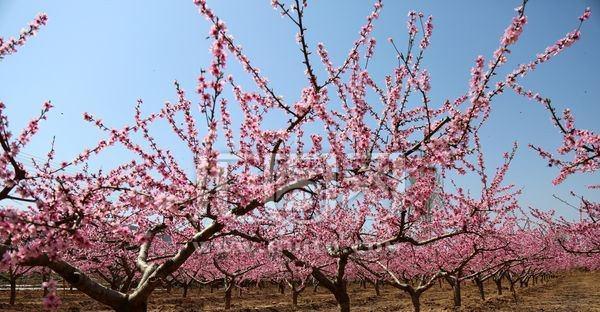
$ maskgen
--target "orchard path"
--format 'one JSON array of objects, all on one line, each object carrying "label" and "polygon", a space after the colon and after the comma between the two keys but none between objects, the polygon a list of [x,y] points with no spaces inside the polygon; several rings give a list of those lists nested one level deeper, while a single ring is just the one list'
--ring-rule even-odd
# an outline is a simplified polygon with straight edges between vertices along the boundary
[{"label": "orchard path", "polygon": [[[600,312],[600,271],[590,273],[580,272],[567,273],[546,283],[539,283],[523,289],[517,287],[517,302],[506,288],[502,296],[495,295],[495,285],[486,284],[486,299],[483,303],[479,298],[475,287],[470,283],[466,283],[463,290],[463,308],[458,311],[452,308],[452,292],[448,285],[436,286],[422,296],[422,312],[494,312]],[[232,312],[282,312],[303,311],[338,312],[334,300],[328,292],[322,289],[315,293],[309,288],[300,297],[298,310],[291,309],[289,291],[282,295],[274,287],[262,290],[248,289],[241,298],[234,295]],[[213,294],[207,290],[191,289],[189,298],[182,298],[180,289],[169,293],[161,289],[151,297],[150,312],[193,312],[222,311],[222,292],[216,289]],[[409,298],[400,291],[390,286],[382,287],[380,296],[376,296],[372,288],[365,289],[353,284],[350,288],[353,312],[374,312],[413,311]],[[7,304],[8,292],[0,290],[0,311],[13,312],[26,312],[41,311],[41,291],[23,290],[18,292],[17,303],[14,307]],[[64,301],[59,310],[71,312],[96,311],[110,312],[110,310],[94,302],[77,291],[60,290],[59,294]]]},{"label": "orchard path", "polygon": [[468,309],[467,311],[507,311],[515,312],[542,311],[570,312],[591,311],[600,311],[600,274],[571,273],[551,281],[547,284],[539,284],[526,289],[521,290],[518,294],[518,301],[514,302],[513,298],[509,297],[503,297],[493,298],[484,304],[479,308]]}]

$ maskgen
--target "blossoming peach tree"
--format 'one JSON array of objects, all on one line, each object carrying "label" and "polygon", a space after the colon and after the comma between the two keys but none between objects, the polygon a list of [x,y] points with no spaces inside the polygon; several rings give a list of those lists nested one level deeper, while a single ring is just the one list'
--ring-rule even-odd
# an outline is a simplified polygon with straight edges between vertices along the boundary
[{"label": "blossoming peach tree", "polygon": [[[27,168],[15,158],[34,134],[52,106],[48,101],[40,114],[16,137],[12,136],[0,105],[0,177],[3,185],[0,198],[5,204],[0,210],[0,229],[2,265],[47,267],[87,296],[117,311],[145,311],[152,291],[178,279],[206,281],[211,275],[226,282],[226,304],[231,302],[231,290],[241,278],[259,280],[268,275],[286,276],[298,295],[310,275],[334,295],[341,311],[350,311],[347,283],[363,274],[391,277],[401,290],[424,292],[436,278],[446,277],[459,286],[463,279],[487,274],[526,258],[512,255],[497,239],[519,227],[514,217],[519,191],[503,181],[515,151],[505,154],[505,163],[489,178],[477,133],[489,117],[493,99],[509,87],[546,105],[566,140],[559,153],[575,153],[574,161],[561,161],[539,148],[541,155],[563,169],[557,181],[574,172],[598,169],[598,135],[575,128],[568,111],[564,125],[548,100],[518,85],[517,79],[580,39],[580,27],[547,49],[532,62],[518,67],[504,79],[495,82],[497,69],[505,65],[527,22],[524,0],[489,58],[477,57],[463,95],[457,98],[432,99],[429,73],[422,63],[433,37],[433,18],[418,12],[408,12],[406,47],[400,47],[392,37],[388,40],[398,57],[381,82],[369,72],[368,63],[375,56],[378,41],[371,35],[384,3],[376,1],[348,54],[340,64],[334,64],[323,43],[311,48],[306,37],[313,36],[305,23],[305,11],[311,9],[307,1],[271,1],[272,6],[295,26],[306,82],[294,99],[284,99],[238,45],[224,23],[203,0],[193,1],[210,24],[212,62],[199,72],[195,101],[175,82],[176,100],[147,115],[142,114],[143,100],[137,102],[133,123],[119,128],[86,112],[83,118],[105,133],[105,138],[85,149],[74,159],[54,165],[54,147],[50,147],[47,161]],[[170,148],[159,143],[153,131],[162,122],[191,156],[191,164],[182,163]],[[47,22],[45,15],[38,16],[18,38],[0,42],[0,57],[11,54]],[[475,198],[456,181],[454,190],[440,188],[439,177],[460,177],[471,173],[479,177],[482,193]],[[114,145],[126,149],[132,158],[119,160],[109,170],[92,170],[94,161]],[[409,285],[393,273],[407,263],[414,263],[407,274],[427,276],[422,285]],[[243,86],[227,70],[232,59],[240,64],[255,85]],[[421,266],[424,259],[450,260],[445,271]],[[395,247],[394,257],[414,257],[401,264],[384,251]],[[46,298],[48,308],[55,308],[60,301],[54,294]],[[6,205],[6,199],[23,201],[26,208]],[[439,255],[431,246],[446,246],[447,254]],[[482,259],[489,255],[499,261],[487,266]],[[234,122],[230,114],[241,111],[242,121]],[[254,247],[229,249],[229,243]],[[275,125],[272,115],[286,124]],[[418,254],[410,255],[411,248],[420,248]],[[581,24],[591,15],[586,9]]]}]

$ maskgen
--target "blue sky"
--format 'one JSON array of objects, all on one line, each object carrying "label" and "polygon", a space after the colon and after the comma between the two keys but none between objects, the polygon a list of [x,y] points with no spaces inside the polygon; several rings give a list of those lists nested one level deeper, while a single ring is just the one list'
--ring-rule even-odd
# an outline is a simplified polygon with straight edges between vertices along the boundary
[{"label": "blue sky", "polygon": [[[209,41],[205,39],[209,27],[190,0],[174,1],[74,1],[32,1],[0,0],[0,37],[15,36],[39,11],[49,14],[49,24],[19,52],[0,61],[0,100],[5,103],[13,129],[19,129],[34,115],[45,100],[50,99],[56,107],[26,153],[40,158],[46,153],[51,139],[55,135],[58,159],[68,159],[99,138],[100,133],[81,119],[85,110],[101,117],[111,125],[119,126],[132,120],[136,98],[145,100],[145,111],[155,111],[167,100],[175,100],[173,80],[179,80],[192,99],[198,71],[209,64]],[[468,88],[469,70],[477,55],[490,56],[520,1],[386,1],[374,34],[379,41],[375,59],[369,66],[375,75],[381,77],[395,62],[393,51],[385,40],[390,36],[404,43],[406,14],[411,9],[433,15],[435,26],[432,42],[424,63],[432,75],[432,98],[438,102],[461,95]],[[598,104],[600,29],[600,1],[530,0],[527,10],[529,21],[521,40],[512,50],[511,60],[500,73],[504,74],[518,64],[529,60],[577,25],[577,18],[588,5],[593,9],[592,18],[584,25],[582,40],[563,54],[543,66],[523,80],[523,84],[551,98],[559,109],[570,107],[575,112],[578,127],[599,131],[600,108]],[[549,182],[558,173],[527,148],[528,142],[554,149],[562,138],[551,124],[547,113],[540,105],[508,93],[495,100],[491,119],[482,131],[482,139],[491,169],[500,163],[501,153],[510,149],[513,141],[521,143],[518,154],[507,179],[523,188],[522,205],[543,208],[556,208],[566,215],[574,216],[573,211],[553,198],[552,193],[567,198],[568,191],[573,190],[599,201],[599,195],[585,189],[585,184],[600,183],[600,174],[573,176],[557,188]],[[208,1],[254,62],[269,78],[277,92],[292,100],[296,100],[305,82],[292,24],[272,9],[268,1]],[[309,45],[313,48],[317,42],[324,42],[334,61],[340,62],[352,44],[372,5],[371,1],[338,1],[312,2],[306,13]],[[98,161],[107,166],[122,154],[115,152]],[[244,76],[235,65],[231,70],[236,77]],[[464,183],[474,185],[474,181],[467,179]]]}]

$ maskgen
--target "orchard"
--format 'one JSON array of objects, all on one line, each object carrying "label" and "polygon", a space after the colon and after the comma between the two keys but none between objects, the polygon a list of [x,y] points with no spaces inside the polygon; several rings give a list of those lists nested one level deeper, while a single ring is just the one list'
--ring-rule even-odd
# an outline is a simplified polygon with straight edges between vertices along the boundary
[{"label": "orchard", "polygon": [[[537,163],[556,176],[540,182],[556,187],[581,175],[597,177],[600,166],[600,136],[596,129],[580,129],[575,114],[539,91],[526,88],[527,76],[583,40],[591,19],[591,10],[582,5],[580,16],[563,16],[573,22],[566,34],[519,65],[510,61],[528,27],[529,1],[520,2],[503,29],[498,29],[497,47],[474,58],[460,96],[440,97],[431,90],[444,82],[431,77],[427,59],[430,49],[436,49],[436,20],[425,12],[412,11],[392,18],[403,21],[402,35],[378,38],[373,34],[387,3],[376,0],[341,60],[318,41],[320,25],[306,23],[313,4],[305,0],[271,0],[272,8],[296,33],[297,54],[287,56],[302,64],[303,87],[296,90],[293,98],[284,97],[259,67],[279,66],[255,62],[207,0],[193,0],[198,13],[211,26],[198,34],[210,42],[210,62],[199,68],[194,90],[184,90],[184,82],[173,82],[174,99],[151,111],[142,98],[132,105],[130,123],[115,127],[110,117],[81,111],[84,120],[103,137],[77,143],[78,155],[63,160],[54,140],[47,142],[44,156],[31,158],[26,151],[35,137],[53,130],[43,126],[61,104],[48,100],[38,110],[24,105],[33,118],[23,129],[14,129],[7,109],[23,103],[3,103],[0,91],[0,274],[7,300],[0,307],[9,309],[23,300],[24,284],[33,287],[38,308],[66,311],[74,295],[99,309],[119,311],[161,311],[166,299],[188,303],[182,311],[241,308],[240,301],[250,294],[266,299],[255,309],[356,311],[397,310],[427,311],[434,308],[459,309],[470,301],[484,304],[501,297],[518,305],[529,291],[561,284],[566,276],[600,276],[600,203],[579,194],[599,189],[600,184],[578,185],[569,198],[556,197],[558,203],[576,210],[576,219],[549,207],[524,205],[520,199],[526,193],[517,180],[511,180],[511,166],[524,149],[536,154]],[[549,136],[558,149],[534,142],[519,142],[501,147],[504,152],[494,156],[499,162],[490,161],[489,142],[482,133],[506,92],[525,98],[555,130]],[[0,66],[43,32],[52,19],[40,12],[16,37],[0,38]],[[330,305],[309,305],[307,299],[320,293]],[[193,306],[199,294],[218,298]],[[374,62],[385,62],[385,74],[371,69]],[[427,306],[445,289],[441,306]],[[378,59],[381,50],[392,51],[394,59]],[[165,144],[165,136],[183,148],[174,149]],[[113,149],[123,149],[122,158],[111,155]],[[269,10],[268,4],[257,3],[258,9]]]}]

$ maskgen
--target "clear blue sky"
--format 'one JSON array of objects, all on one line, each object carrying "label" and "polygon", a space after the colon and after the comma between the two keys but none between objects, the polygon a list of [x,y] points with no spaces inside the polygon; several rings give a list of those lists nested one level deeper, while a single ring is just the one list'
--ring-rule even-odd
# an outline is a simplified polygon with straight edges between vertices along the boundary
[{"label": "clear blue sky", "polygon": [[[166,100],[175,100],[172,80],[178,79],[192,98],[196,79],[201,67],[209,65],[209,42],[206,38],[208,25],[198,13],[191,0],[171,1],[74,1],[32,1],[0,0],[0,37],[15,36],[39,11],[49,14],[49,24],[19,52],[0,61],[0,100],[5,103],[14,130],[22,127],[38,110],[43,101],[50,99],[56,107],[42,127],[42,131],[26,152],[35,156],[44,156],[52,137],[56,136],[58,159],[68,159],[99,138],[100,133],[82,120],[82,112],[88,111],[117,126],[131,121],[136,98],[143,98],[147,111],[154,111]],[[434,15],[435,29],[425,63],[432,75],[432,98],[438,102],[463,94],[468,87],[469,71],[477,54],[489,57],[520,1],[386,1],[375,34],[379,41],[375,61],[368,66],[380,77],[396,62],[392,50],[385,40],[391,36],[404,43],[406,14],[411,9]],[[527,10],[529,21],[521,40],[513,49],[511,60],[501,73],[518,64],[525,62],[576,26],[578,17],[588,5],[593,9],[592,18],[584,26],[582,40],[563,54],[544,65],[524,80],[524,85],[552,98],[558,108],[572,107],[579,127],[599,131],[600,61],[600,1],[570,1],[530,0]],[[566,197],[569,190],[575,190],[596,200],[600,198],[583,186],[600,182],[600,174],[571,177],[559,187],[553,187],[550,182],[557,173],[527,148],[528,142],[554,149],[562,138],[551,124],[547,113],[540,105],[508,93],[496,99],[491,120],[482,132],[490,169],[497,165],[502,152],[509,150],[513,141],[518,141],[521,147],[507,179],[525,189],[521,201],[524,206],[533,205],[540,208],[559,208],[564,215],[575,215],[570,209],[552,198],[552,193]],[[209,3],[226,22],[246,52],[270,79],[277,92],[292,100],[296,99],[305,81],[292,25],[271,8],[269,1],[237,1],[209,1]],[[314,47],[317,42],[324,42],[335,61],[340,61],[347,53],[372,5],[371,1],[338,1],[312,2],[306,14],[309,44]],[[106,156],[99,163],[109,167],[113,160]],[[232,67],[233,75],[241,76],[239,67]],[[125,156],[116,152],[109,155],[116,157]]]}]

